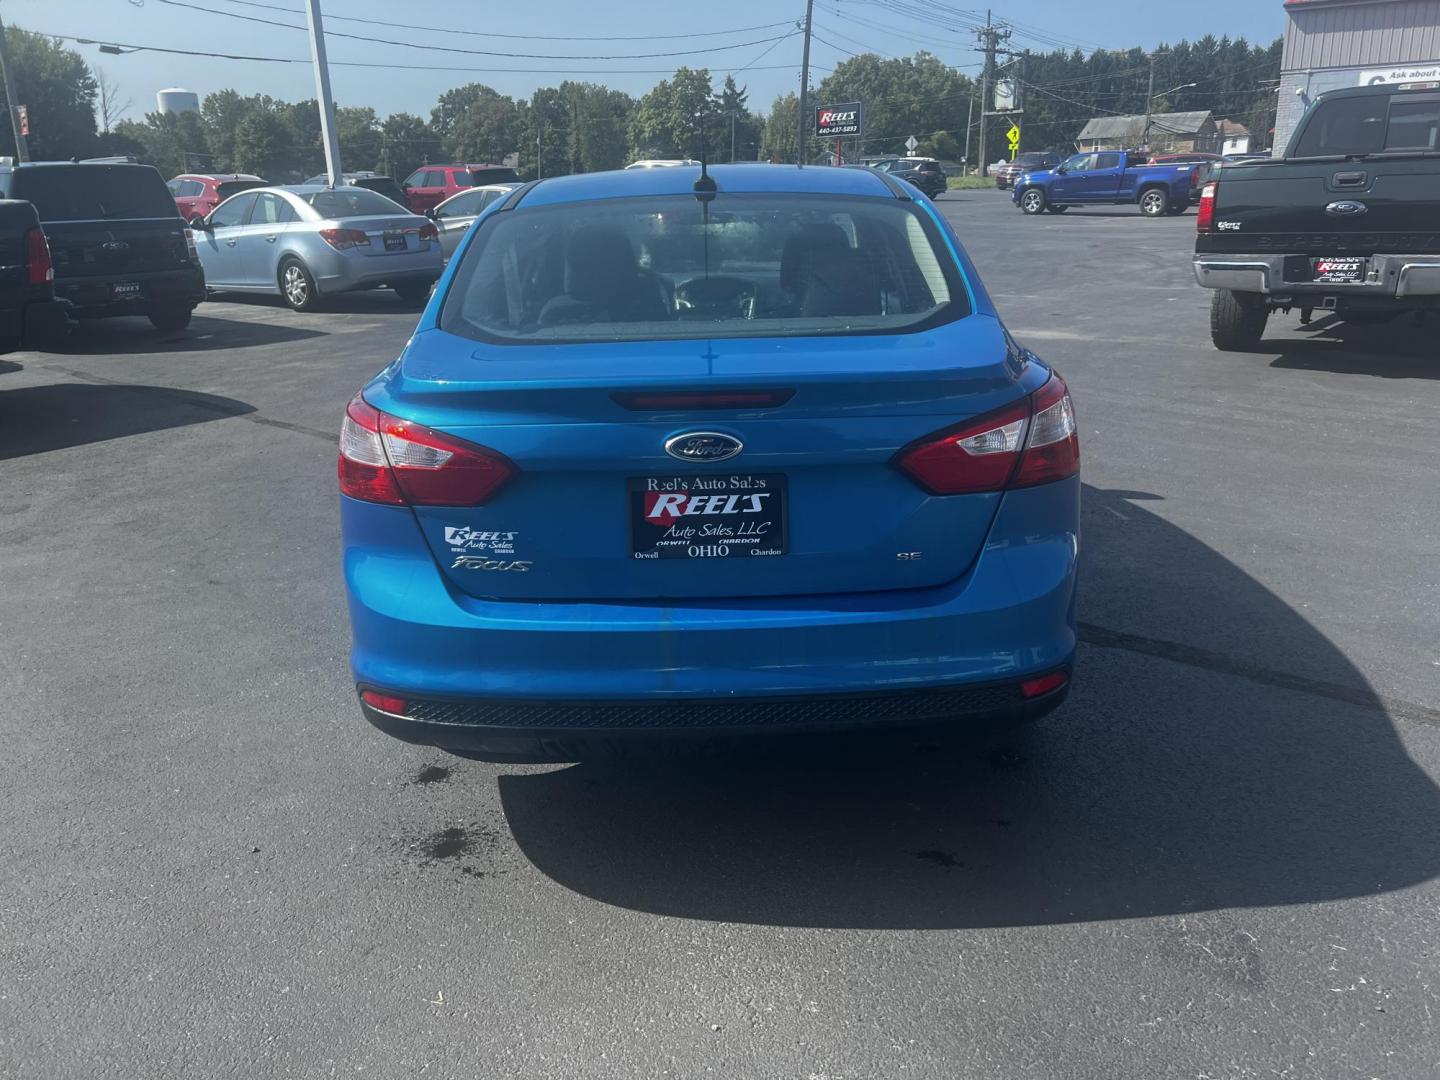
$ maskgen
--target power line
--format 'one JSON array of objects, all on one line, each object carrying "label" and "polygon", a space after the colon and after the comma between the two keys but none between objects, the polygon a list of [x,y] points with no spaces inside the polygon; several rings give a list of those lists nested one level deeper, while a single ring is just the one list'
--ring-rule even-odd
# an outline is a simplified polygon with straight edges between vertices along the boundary
[{"label": "power line", "polygon": [[[631,54],[527,54],[423,44],[407,41],[374,37],[331,30],[326,32],[326,37],[361,41],[432,52],[439,52],[518,59],[574,60],[607,60],[667,58],[739,49],[780,40],[785,35],[729,44],[686,50]],[[182,0],[157,0],[161,4],[273,27],[304,31],[305,27],[238,13],[218,10]]]},{"label": "power line", "polygon": [[[595,68],[561,68],[539,69],[517,68],[487,68],[331,60],[328,66],[386,70],[397,70],[481,74],[587,74],[610,75],[647,74],[674,74],[674,68],[642,69]],[[111,46],[128,50],[229,60],[308,65],[312,63],[311,58],[291,58],[182,49],[117,41],[110,39],[95,39],[51,31],[35,31],[49,37],[82,45]],[[754,71],[777,70],[793,70],[792,64],[747,68]],[[740,69],[715,68],[717,74],[728,74]],[[822,72],[832,69],[816,67]]]},{"label": "power line", "polygon": [[[722,36],[794,25],[793,20],[723,30],[670,34],[648,34],[619,36],[589,35],[566,36],[553,34],[532,35],[460,29],[453,27],[435,27],[326,13],[326,21],[340,21],[394,28],[478,37],[523,40],[633,41],[646,40],[670,40]],[[222,0],[233,5],[279,12],[297,16],[305,14],[293,8],[251,0]]]}]

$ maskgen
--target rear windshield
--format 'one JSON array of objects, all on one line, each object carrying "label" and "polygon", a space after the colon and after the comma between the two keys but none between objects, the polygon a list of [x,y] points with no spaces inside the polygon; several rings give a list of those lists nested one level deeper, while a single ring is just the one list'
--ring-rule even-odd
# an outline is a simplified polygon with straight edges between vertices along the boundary
[{"label": "rear windshield", "polygon": [[1440,94],[1373,96],[1350,97],[1319,102],[1311,112],[1289,156],[1301,157],[1367,154],[1371,153],[1440,150]]},{"label": "rear windshield", "polygon": [[302,196],[323,218],[341,218],[359,216],[391,215],[410,212],[393,201],[373,191],[364,188],[346,187],[318,192]]},{"label": "rear windshield", "polygon": [[[508,167],[469,169],[469,182],[476,186],[488,184],[517,182],[519,178],[515,170]],[[456,176],[458,183],[462,186],[466,183],[461,174]]]},{"label": "rear windshield", "polygon": [[531,343],[901,332],[922,329],[969,314],[964,283],[934,223],[910,201],[806,195],[719,195],[708,206],[687,195],[608,200],[518,210],[491,215],[466,253],[442,311],[441,327],[459,335],[492,342]]},{"label": "rear windshield", "polygon": [[9,196],[33,202],[42,221],[107,220],[179,217],[177,207],[159,173],[151,167],[123,165],[64,165],[51,167],[17,168],[12,175]]},{"label": "rear windshield", "polygon": [[235,180],[222,182],[217,185],[217,194],[222,201],[239,192],[268,185],[262,180]]},{"label": "rear windshield", "polygon": [[1051,159],[1051,155],[1040,153],[1025,153],[1020,155],[1016,160],[1016,164],[1021,165],[1040,165],[1045,163]]}]

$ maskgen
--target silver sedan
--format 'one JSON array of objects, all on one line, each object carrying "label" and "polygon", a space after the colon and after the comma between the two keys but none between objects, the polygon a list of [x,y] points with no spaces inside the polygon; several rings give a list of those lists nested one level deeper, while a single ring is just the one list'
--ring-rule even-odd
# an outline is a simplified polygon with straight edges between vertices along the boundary
[{"label": "silver sedan", "polygon": [[444,258],[448,260],[454,253],[469,227],[481,212],[513,190],[521,185],[517,183],[497,183],[473,188],[455,195],[426,213],[434,222],[438,230]]},{"label": "silver sedan", "polygon": [[296,311],[314,310],[326,295],[388,285],[407,303],[423,303],[443,266],[437,225],[372,191],[352,186],[333,188],[317,185],[253,188],[221,202],[207,218],[191,220],[208,289],[279,294]]}]

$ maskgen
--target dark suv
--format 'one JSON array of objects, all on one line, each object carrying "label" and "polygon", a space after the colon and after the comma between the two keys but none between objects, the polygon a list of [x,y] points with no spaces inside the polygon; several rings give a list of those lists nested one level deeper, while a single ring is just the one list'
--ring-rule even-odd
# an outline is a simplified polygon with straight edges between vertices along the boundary
[{"label": "dark suv", "polygon": [[948,189],[948,180],[939,162],[934,158],[906,158],[890,159],[877,163],[873,167],[912,184],[932,199]]},{"label": "dark suv", "polygon": [[176,330],[188,325],[194,307],[205,298],[204,277],[191,236],[161,175],[152,166],[124,163],[74,162],[39,162],[0,167],[0,196],[30,201],[38,212],[53,260],[55,293],[75,319],[144,314],[160,330]]}]

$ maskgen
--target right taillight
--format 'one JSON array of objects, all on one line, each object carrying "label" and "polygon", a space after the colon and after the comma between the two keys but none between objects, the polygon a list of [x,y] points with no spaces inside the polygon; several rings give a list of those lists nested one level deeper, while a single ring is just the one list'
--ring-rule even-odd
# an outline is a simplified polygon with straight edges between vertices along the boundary
[{"label": "right taillight", "polygon": [[1212,230],[1214,222],[1216,197],[1219,181],[1212,181],[1203,188],[1197,214],[1197,232],[1207,232]]},{"label": "right taillight", "polygon": [[33,227],[24,234],[24,246],[27,283],[31,285],[42,285],[52,281],[54,276],[52,259],[46,236],[41,227]]},{"label": "right taillight", "polygon": [[338,471],[341,494],[365,501],[395,505],[473,506],[483,504],[516,472],[515,465],[497,453],[412,422],[380,412],[357,395],[350,402],[341,428]]},{"label": "right taillight", "polygon": [[1011,487],[1033,486],[1075,475],[1079,467],[1079,447],[1075,415],[1067,387],[1059,375],[1053,375],[1044,386],[1020,402],[924,439],[901,452],[898,465],[931,494],[944,495],[992,492]]},{"label": "right taillight", "polygon": [[371,247],[370,237],[362,230],[356,229],[334,228],[327,228],[318,231],[321,238],[334,249],[343,251],[361,247]]}]

